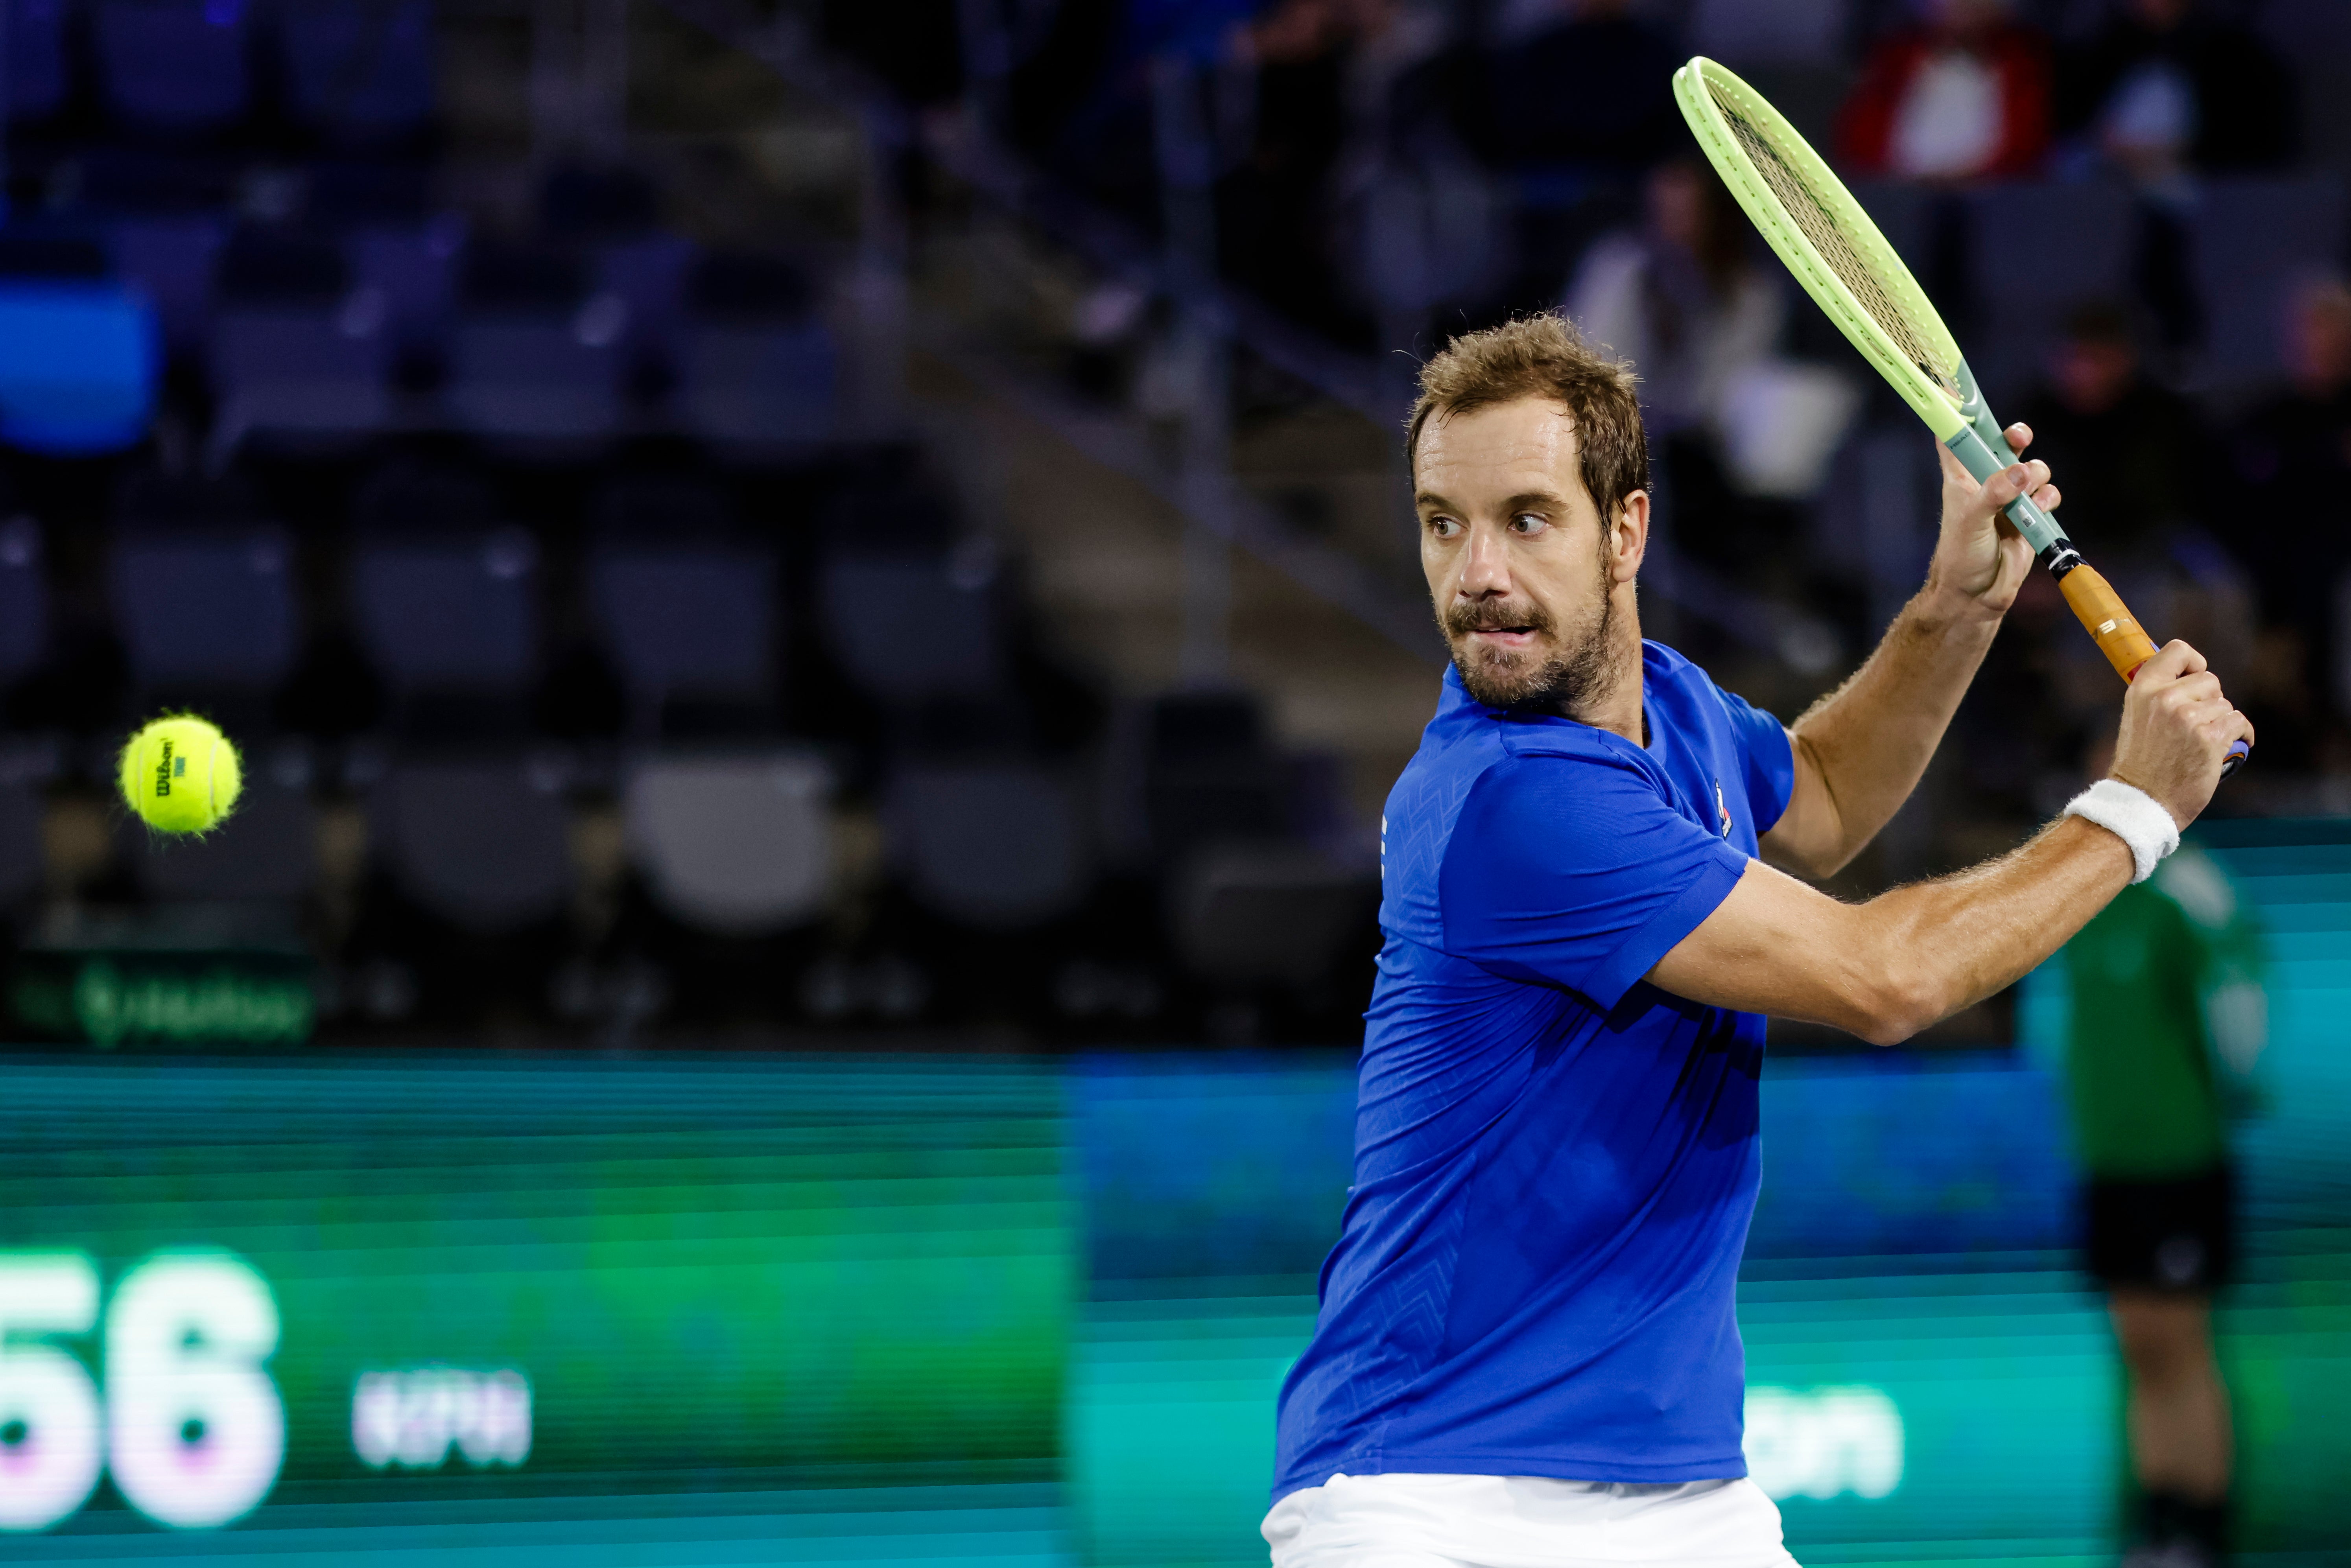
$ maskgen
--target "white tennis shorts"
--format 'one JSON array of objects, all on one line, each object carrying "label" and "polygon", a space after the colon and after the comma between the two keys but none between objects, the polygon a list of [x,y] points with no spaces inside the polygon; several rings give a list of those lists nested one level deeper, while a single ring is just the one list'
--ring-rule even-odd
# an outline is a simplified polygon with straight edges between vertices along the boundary
[{"label": "white tennis shorts", "polygon": [[1486,1476],[1406,1474],[1331,1477],[1324,1484],[1291,1493],[1276,1504],[1262,1524],[1274,1568],[1618,1568],[1627,1564],[1673,1564],[1679,1568],[1798,1568],[1783,1545],[1781,1515],[1773,1501],[1749,1479],[1708,1480],[1673,1484],[1633,1484]]}]

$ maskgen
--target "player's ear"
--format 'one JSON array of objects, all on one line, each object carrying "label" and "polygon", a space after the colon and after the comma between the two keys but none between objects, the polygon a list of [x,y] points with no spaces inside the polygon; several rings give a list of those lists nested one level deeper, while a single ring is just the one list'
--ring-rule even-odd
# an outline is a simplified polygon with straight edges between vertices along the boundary
[{"label": "player's ear", "polygon": [[1608,543],[1612,582],[1628,582],[1634,579],[1645,557],[1650,522],[1650,498],[1646,491],[1634,491],[1625,497],[1611,527]]}]

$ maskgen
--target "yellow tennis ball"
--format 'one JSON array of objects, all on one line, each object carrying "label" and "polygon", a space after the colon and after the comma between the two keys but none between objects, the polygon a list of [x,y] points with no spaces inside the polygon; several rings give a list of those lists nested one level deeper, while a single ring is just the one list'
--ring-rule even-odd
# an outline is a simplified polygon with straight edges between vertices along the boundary
[{"label": "yellow tennis ball", "polygon": [[126,804],[152,829],[176,833],[204,832],[228,816],[241,789],[241,768],[237,750],[215,726],[198,717],[183,716],[157,718],[135,733],[125,746],[120,758],[120,784]]}]

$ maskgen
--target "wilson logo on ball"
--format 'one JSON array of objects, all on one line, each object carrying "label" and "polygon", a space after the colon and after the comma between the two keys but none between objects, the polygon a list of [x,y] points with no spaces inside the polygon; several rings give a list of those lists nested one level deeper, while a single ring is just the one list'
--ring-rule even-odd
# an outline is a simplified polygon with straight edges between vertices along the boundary
[{"label": "wilson logo on ball", "polygon": [[172,740],[167,738],[162,741],[156,770],[156,784],[155,792],[158,797],[169,797],[172,789],[172,779],[175,773],[184,771],[184,759],[179,759],[179,767],[175,768]]}]

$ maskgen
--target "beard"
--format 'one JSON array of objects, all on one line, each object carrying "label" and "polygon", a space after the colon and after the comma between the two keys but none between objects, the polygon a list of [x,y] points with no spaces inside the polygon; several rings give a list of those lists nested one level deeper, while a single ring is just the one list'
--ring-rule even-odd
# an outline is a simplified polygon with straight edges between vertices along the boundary
[{"label": "beard", "polygon": [[[1498,708],[1573,717],[1588,711],[1613,689],[1616,674],[1610,653],[1615,608],[1603,570],[1598,612],[1563,638],[1551,614],[1538,606],[1499,600],[1450,605],[1440,617],[1455,664],[1469,695],[1482,704]],[[1502,629],[1526,630],[1535,634],[1532,645],[1523,651],[1472,646],[1466,640],[1470,632]]]}]

